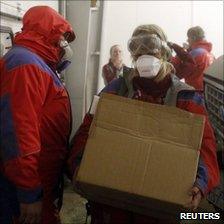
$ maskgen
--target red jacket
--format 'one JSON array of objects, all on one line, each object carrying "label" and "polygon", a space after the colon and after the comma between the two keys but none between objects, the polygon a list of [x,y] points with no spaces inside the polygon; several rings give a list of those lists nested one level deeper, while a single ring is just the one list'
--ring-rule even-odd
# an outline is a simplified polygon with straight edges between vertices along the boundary
[{"label": "red jacket", "polygon": [[104,81],[105,85],[109,84],[109,83],[115,79],[119,78],[119,76],[123,76],[122,75],[130,70],[131,69],[123,64],[121,68],[119,69],[115,67],[111,60],[109,60],[109,62],[103,66],[102,73],[102,74]]},{"label": "red jacket", "polygon": [[211,53],[212,48],[212,44],[204,40],[205,41],[201,41],[197,42],[193,45],[191,47],[188,52],[184,51],[182,47],[178,46],[179,45],[175,44],[174,43],[172,47],[177,54],[177,56],[172,59],[172,63],[174,66],[176,70],[176,75],[180,78],[184,78],[186,83],[192,86],[196,89],[198,90],[202,90],[204,89],[203,84],[203,74],[206,68],[213,63],[214,59],[214,57]]},{"label": "red jacket", "polygon": [[17,190],[17,195],[19,202],[27,203],[31,203],[40,199],[44,190],[44,196],[49,197],[57,184],[67,152],[68,141],[70,133],[71,115],[69,98],[67,92],[57,76],[55,69],[59,59],[59,49],[58,44],[60,36],[66,32],[70,34],[72,39],[75,37],[71,27],[66,20],[52,9],[44,6],[32,7],[32,12],[28,11],[23,18],[23,27],[22,32],[16,35],[13,48],[0,60],[1,77],[0,88],[1,115],[0,128],[0,170],[0,174],[4,176],[16,186]]},{"label": "red jacket", "polygon": [[[176,106],[181,109],[186,110],[193,113],[205,115],[206,119],[202,144],[200,151],[200,158],[198,168],[197,177],[195,185],[199,187],[204,194],[205,194],[218,185],[219,181],[219,170],[217,161],[216,150],[216,146],[215,139],[212,128],[208,120],[207,115],[203,103],[203,99],[200,94],[194,91],[183,91],[178,94]],[[131,217],[133,223],[137,224],[148,223],[160,223],[159,221],[149,217],[140,216],[120,209],[96,203],[91,203],[93,215],[92,219],[103,219],[103,212],[110,214],[111,220],[112,221],[108,223],[129,223]],[[69,165],[71,169],[71,175],[76,171],[80,164],[85,147],[88,137],[88,133],[93,117],[93,116],[87,113],[83,121],[83,122],[73,138],[71,155],[69,159]],[[133,78],[133,86],[137,86],[136,93],[139,96],[138,92],[140,87],[141,91],[140,97],[134,98],[150,102],[155,101],[152,103],[160,102],[153,97],[157,94],[158,96],[158,86],[161,90],[159,94],[163,92],[164,86],[159,84],[155,85],[151,85],[152,83],[145,84],[146,80],[141,83],[136,83],[139,79]],[[122,77],[113,81],[107,86],[102,90],[105,92],[114,94],[118,94],[118,93],[122,87]],[[154,96],[150,94],[154,88]]]}]

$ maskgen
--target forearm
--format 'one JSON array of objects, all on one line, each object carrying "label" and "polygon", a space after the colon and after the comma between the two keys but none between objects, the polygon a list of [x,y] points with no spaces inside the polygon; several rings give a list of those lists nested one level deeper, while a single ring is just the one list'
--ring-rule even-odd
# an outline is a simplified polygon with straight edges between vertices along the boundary
[{"label": "forearm", "polygon": [[197,176],[196,183],[203,193],[206,194],[219,184],[220,177],[219,170],[216,152],[216,143],[215,138],[212,127],[208,119],[207,113],[204,104],[204,100],[200,93],[195,92],[191,92],[188,100],[180,100],[178,103],[178,107],[185,110],[189,111],[189,112],[201,115],[204,115],[205,121],[204,129],[200,151],[200,158],[198,166]]},{"label": "forearm", "polygon": [[4,173],[6,177],[9,181],[13,183],[17,190],[17,194],[19,202],[24,203],[32,203],[38,201],[42,198],[42,187],[38,169],[39,154],[38,152],[27,156],[21,157],[20,157],[7,161],[4,166]]},{"label": "forearm", "polygon": [[181,78],[185,78],[190,76],[194,74],[194,72],[196,69],[196,63],[194,59],[190,54],[190,53],[184,50],[183,48],[176,44],[172,44],[171,46],[174,50],[176,54],[176,57],[174,57],[171,59],[171,63],[172,63],[176,71],[176,75],[181,79]]},{"label": "forearm", "polygon": [[194,63],[194,59],[193,58],[189,53],[180,46],[174,43],[172,45],[172,49],[174,50],[176,54],[180,59],[181,61],[185,62],[189,62]]},{"label": "forearm", "polygon": [[71,145],[71,153],[68,162],[70,176],[71,178],[74,172],[80,164],[88,137],[89,130],[92,122],[93,117],[94,116],[88,113],[87,113],[84,118],[83,122],[76,133],[72,140]]},{"label": "forearm", "polygon": [[201,157],[200,155],[198,166],[196,180],[194,186],[198,187],[201,191],[203,195],[205,195],[208,187],[208,171],[204,163],[202,158]]}]

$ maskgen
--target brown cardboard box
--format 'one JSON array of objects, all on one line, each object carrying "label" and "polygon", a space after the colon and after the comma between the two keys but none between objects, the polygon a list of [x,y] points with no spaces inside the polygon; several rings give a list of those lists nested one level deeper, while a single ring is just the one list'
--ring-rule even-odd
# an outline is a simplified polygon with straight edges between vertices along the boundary
[{"label": "brown cardboard box", "polygon": [[204,74],[208,75],[215,78],[217,80],[222,80],[223,82],[224,77],[223,79],[224,70],[223,72],[224,62],[224,55],[221,56],[214,61],[204,72]]},{"label": "brown cardboard box", "polygon": [[152,104],[108,94],[103,94],[99,101],[97,109],[90,131],[89,136],[80,168],[77,177],[77,181],[81,190],[86,198],[118,207],[145,214],[152,214],[166,217],[175,212],[186,203],[188,198],[187,193],[192,186],[195,180],[204,124],[204,120],[203,116],[197,115],[172,107]]}]

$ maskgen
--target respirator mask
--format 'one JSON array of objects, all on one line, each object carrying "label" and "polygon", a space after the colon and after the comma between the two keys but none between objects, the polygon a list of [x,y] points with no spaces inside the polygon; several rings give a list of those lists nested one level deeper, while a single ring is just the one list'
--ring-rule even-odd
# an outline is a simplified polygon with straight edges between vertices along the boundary
[{"label": "respirator mask", "polygon": [[154,78],[158,73],[161,67],[161,61],[157,58],[151,55],[143,55],[139,57],[136,62],[136,67],[139,73],[140,78],[141,77],[148,78]]},{"label": "respirator mask", "polygon": [[73,52],[71,48],[66,40],[60,40],[60,41],[59,45],[62,50],[63,54],[63,55],[60,61],[57,66],[57,70],[59,73],[66,69],[71,63],[71,59],[72,59]]}]

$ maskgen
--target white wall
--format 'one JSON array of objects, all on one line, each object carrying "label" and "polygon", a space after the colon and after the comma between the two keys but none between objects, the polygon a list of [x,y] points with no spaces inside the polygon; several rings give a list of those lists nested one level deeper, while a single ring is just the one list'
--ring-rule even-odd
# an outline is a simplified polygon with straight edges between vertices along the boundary
[{"label": "white wall", "polygon": [[67,1],[67,5],[66,10],[67,14],[67,18],[73,27],[77,37],[75,41],[71,45],[74,52],[73,56],[72,63],[66,71],[65,77],[65,81],[70,97],[72,107],[73,121],[73,127],[72,136],[75,131],[80,125],[85,114],[88,111],[94,95],[97,93],[97,89],[99,62],[100,39],[101,33],[101,23],[102,19],[103,3],[98,5],[98,7],[92,8],[90,6],[90,1],[77,0],[75,1]]},{"label": "white wall", "polygon": [[205,31],[206,35],[206,39],[212,43],[213,45],[213,51],[214,55],[218,58],[219,56],[223,55],[223,44],[224,40],[223,31],[223,1],[194,1],[193,8],[193,25],[198,25],[202,27]]},{"label": "white wall", "polygon": [[[57,11],[58,11],[58,1],[44,0],[35,1],[19,0],[16,1],[12,0],[9,1],[1,0],[0,4],[0,8],[2,12],[5,12],[13,15],[20,16],[22,17],[27,10],[31,7],[38,5],[47,5],[53,8]],[[1,17],[1,25],[7,26],[11,27],[14,33],[20,31],[22,26],[22,23],[19,21],[14,20],[3,17]],[[20,13],[19,11],[15,8],[19,6],[21,9]]]},{"label": "white wall", "polygon": [[105,1],[101,44],[100,67],[99,71],[98,92],[104,85],[101,76],[101,69],[104,64],[107,63],[109,56],[109,50],[112,45],[119,44],[124,48],[124,61],[129,67],[131,64],[131,60],[129,52],[127,50],[127,43],[135,27],[142,24],[149,24],[154,23],[162,27],[167,35],[169,41],[178,43],[180,45],[187,40],[186,34],[188,29],[193,26],[200,25],[205,30],[207,39],[213,43],[213,54],[217,57],[223,54],[223,1]]},{"label": "white wall", "polygon": [[73,121],[73,128],[72,137],[74,132],[78,128],[82,121],[85,109],[85,92],[86,82],[87,70],[89,51],[89,41],[90,19],[90,1],[75,0],[77,1],[68,1],[66,9],[67,17],[75,31],[77,37],[75,41],[70,44],[74,52],[71,65],[69,67],[66,71],[65,77],[65,81],[70,97],[72,109]]}]

